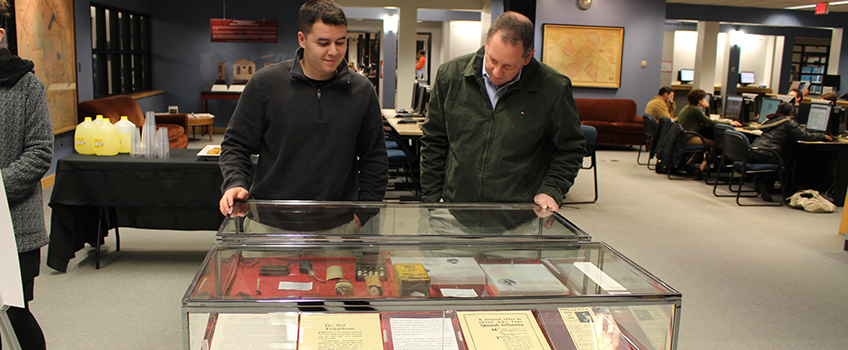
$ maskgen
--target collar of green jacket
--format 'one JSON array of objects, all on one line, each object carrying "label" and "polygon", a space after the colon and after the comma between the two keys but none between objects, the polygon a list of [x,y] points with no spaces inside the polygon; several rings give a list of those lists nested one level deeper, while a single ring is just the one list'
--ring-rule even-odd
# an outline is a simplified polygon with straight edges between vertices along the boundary
[{"label": "collar of green jacket", "polygon": [[[539,68],[540,64],[535,58],[531,58],[530,62],[522,68],[522,73],[521,77],[513,86],[514,88],[526,91],[533,92],[538,91],[540,83],[538,75],[536,72]],[[475,78],[478,82],[482,83],[484,78],[482,74],[483,64],[485,53],[485,45],[476,52],[474,59],[470,60],[463,71],[464,76],[467,78]]]}]

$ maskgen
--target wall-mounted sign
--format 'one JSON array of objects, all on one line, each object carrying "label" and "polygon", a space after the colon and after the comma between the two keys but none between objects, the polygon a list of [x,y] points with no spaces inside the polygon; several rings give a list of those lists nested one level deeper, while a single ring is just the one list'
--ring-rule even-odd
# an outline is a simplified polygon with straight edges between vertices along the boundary
[{"label": "wall-mounted sign", "polygon": [[278,21],[272,21],[234,20],[224,19],[210,19],[211,29],[211,42],[218,42],[262,43],[278,43]]},{"label": "wall-mounted sign", "polygon": [[829,10],[828,9],[828,3],[826,2],[820,2],[822,3],[817,3],[815,7],[815,14],[818,15],[828,14]]}]

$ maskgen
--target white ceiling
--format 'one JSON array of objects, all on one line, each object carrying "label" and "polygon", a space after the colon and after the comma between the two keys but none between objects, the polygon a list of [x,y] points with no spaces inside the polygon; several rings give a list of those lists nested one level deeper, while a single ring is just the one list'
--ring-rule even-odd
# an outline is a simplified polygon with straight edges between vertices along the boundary
[{"label": "white ceiling", "polygon": [[[775,8],[779,9],[787,7],[814,4],[821,2],[826,2],[823,0],[667,0],[667,3],[696,4],[703,5],[729,6],[763,8]],[[848,4],[843,5],[833,5],[829,6],[829,11],[836,12],[848,12]],[[813,11],[812,7],[811,9],[805,9],[802,11]]]}]

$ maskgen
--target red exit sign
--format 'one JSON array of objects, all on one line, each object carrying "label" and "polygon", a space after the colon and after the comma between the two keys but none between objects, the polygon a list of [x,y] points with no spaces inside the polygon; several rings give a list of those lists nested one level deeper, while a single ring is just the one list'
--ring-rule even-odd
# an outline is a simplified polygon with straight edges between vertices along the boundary
[{"label": "red exit sign", "polygon": [[815,9],[815,14],[818,15],[828,14],[828,4],[827,2],[823,2],[821,3],[817,3]]}]

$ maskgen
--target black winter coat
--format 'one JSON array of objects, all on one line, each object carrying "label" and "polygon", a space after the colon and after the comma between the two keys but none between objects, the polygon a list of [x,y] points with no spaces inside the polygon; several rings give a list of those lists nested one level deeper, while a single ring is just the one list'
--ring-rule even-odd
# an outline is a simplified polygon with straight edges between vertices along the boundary
[{"label": "black winter coat", "polygon": [[[776,151],[783,158],[785,148],[788,143],[794,141],[822,141],[826,139],[824,134],[810,133],[806,132],[798,123],[784,115],[777,115],[768,119],[759,129],[762,130],[762,135],[756,138],[752,143],[752,147],[763,149],[768,149]],[[771,156],[771,153],[754,150],[754,152],[767,157]]]}]

